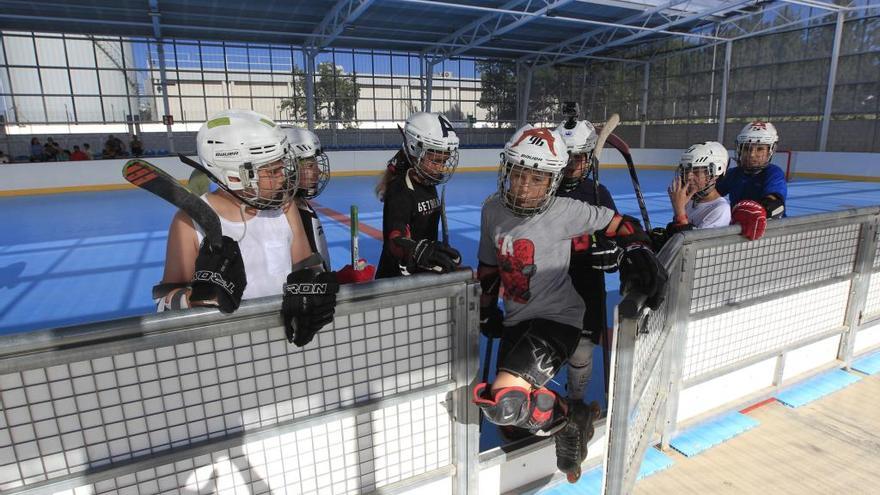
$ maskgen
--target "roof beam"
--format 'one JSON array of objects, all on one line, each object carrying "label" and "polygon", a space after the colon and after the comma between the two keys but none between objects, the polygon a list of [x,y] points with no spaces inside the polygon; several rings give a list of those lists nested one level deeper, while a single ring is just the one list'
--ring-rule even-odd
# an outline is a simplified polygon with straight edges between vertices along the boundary
[{"label": "roof beam", "polygon": [[374,2],[374,0],[338,0],[331,10],[326,14],[324,18],[314,30],[311,37],[307,40],[306,45],[311,47],[310,51],[317,52],[328,46],[335,40],[340,37],[341,33],[355,22]]},{"label": "roof beam", "polygon": [[[595,35],[582,41],[580,49],[570,51],[567,55],[557,54],[556,58],[550,58],[544,65],[549,65],[561,63],[580,58],[586,55],[591,55],[603,50],[622,45],[643,38],[652,34],[662,33],[688,37],[695,36],[691,33],[681,33],[667,30],[670,28],[723,12],[736,10],[741,6],[755,2],[757,0],[739,0],[735,2],[725,2],[687,16],[681,17],[645,31],[632,34],[619,39],[597,40]],[[591,45],[590,41],[595,41]],[[697,37],[706,37],[701,35]]]},{"label": "roof beam", "polygon": [[460,42],[463,46],[450,50],[438,52],[432,61],[432,65],[447,58],[462,54],[473,48],[481,46],[494,39],[531,22],[539,18],[547,16],[554,10],[570,3],[575,0],[543,0],[544,6],[534,12],[529,10],[533,3],[538,2],[528,1],[521,11],[517,13],[501,12],[499,14],[486,16],[474,26],[469,25],[442,39],[443,42]]},{"label": "roof beam", "polygon": [[779,0],[785,3],[789,3],[803,6],[808,7],[822,9],[836,12],[849,10],[849,7],[841,6],[820,1],[816,0]]},{"label": "roof beam", "polygon": [[[591,39],[599,35],[610,31],[616,28],[615,26],[606,26],[602,28],[589,31],[583,34],[552,46],[546,49],[540,54],[536,56],[527,55],[521,58],[520,62],[527,63],[531,58],[534,62],[533,65],[537,65],[546,52],[546,57],[551,57],[556,54],[566,51],[571,47],[582,45]],[[620,21],[621,25],[629,24],[644,18],[645,23],[655,14],[663,11],[680,4],[685,3],[686,0],[672,0],[666,3],[643,12],[626,17]]]},{"label": "roof beam", "polygon": [[158,40],[162,38],[161,31],[161,14],[158,7],[158,0],[149,0],[149,15],[151,19],[152,23],[154,37]]},{"label": "roof beam", "polygon": [[[526,0],[510,0],[504,4],[498,9],[489,9],[476,6],[472,6],[472,10],[488,11],[491,12],[471,22],[454,32],[438,40],[438,44],[443,45],[461,40],[467,45],[470,40],[466,38],[469,36],[474,39],[482,33],[492,30],[486,27],[494,23],[499,23],[505,15],[516,15],[521,12],[510,11],[526,2]],[[446,58],[450,58],[452,50],[442,47],[431,50],[426,50],[422,53],[428,58],[430,65],[436,64]],[[531,2],[530,2],[523,8],[522,12],[526,12]],[[415,3],[425,3],[434,4],[434,2],[412,2]],[[468,8],[469,6],[463,5],[458,8]]]}]

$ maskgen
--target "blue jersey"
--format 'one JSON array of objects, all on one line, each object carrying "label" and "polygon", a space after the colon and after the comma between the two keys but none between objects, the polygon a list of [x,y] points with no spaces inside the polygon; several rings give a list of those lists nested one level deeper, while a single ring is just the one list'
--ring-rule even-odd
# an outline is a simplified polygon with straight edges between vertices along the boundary
[{"label": "blue jersey", "polygon": [[769,164],[765,169],[754,175],[745,174],[741,166],[728,171],[716,185],[717,191],[723,196],[728,195],[731,206],[735,206],[739,201],[748,200],[758,201],[772,194],[781,198],[785,202],[787,195],[787,185],[784,172],[781,168],[773,164]]}]

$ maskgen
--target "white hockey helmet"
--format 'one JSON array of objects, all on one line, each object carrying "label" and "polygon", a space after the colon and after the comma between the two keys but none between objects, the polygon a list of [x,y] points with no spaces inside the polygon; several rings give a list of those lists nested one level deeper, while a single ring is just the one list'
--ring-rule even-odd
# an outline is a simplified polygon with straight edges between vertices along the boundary
[{"label": "white hockey helmet", "polygon": [[707,169],[708,184],[695,194],[693,198],[700,199],[706,196],[714,186],[718,179],[726,173],[729,160],[729,154],[726,148],[720,143],[713,141],[708,141],[703,143],[695,144],[690,147],[681,155],[678,173],[681,178],[686,181],[689,172],[694,169],[703,168]]},{"label": "white hockey helmet", "polygon": [[404,140],[403,144],[405,153],[409,157],[411,165],[423,183],[433,185],[447,182],[452,176],[458,164],[459,139],[450,122],[445,116],[439,113],[416,112],[408,118],[403,128]]},{"label": "white hockey helmet", "polygon": [[577,187],[593,170],[593,155],[598,139],[598,134],[593,124],[586,120],[570,120],[560,124],[556,130],[562,137],[570,155],[568,167],[575,167],[576,155],[586,155],[586,165],[580,173],[570,176],[572,169],[567,170],[562,179],[560,188],[565,191],[570,191]]},{"label": "white hockey helmet", "polygon": [[283,130],[287,136],[296,161],[299,181],[299,194],[306,199],[317,197],[327,185],[330,179],[329,159],[323,150],[318,136],[313,132],[305,129],[287,125],[282,125]]},{"label": "white hockey helmet", "polygon": [[222,187],[248,205],[261,210],[281,208],[290,201],[297,188],[297,173],[292,152],[286,136],[278,125],[266,116],[249,110],[226,110],[211,117],[199,130],[197,136],[197,151],[200,162]]},{"label": "white hockey helmet", "polygon": [[[527,124],[515,132],[512,138],[507,142],[501,155],[501,164],[499,172],[498,189],[502,203],[515,215],[523,217],[531,216],[542,212],[549,208],[555,198],[555,193],[560,183],[564,169],[568,162],[569,154],[562,137],[557,131],[547,128],[537,128]],[[534,186],[523,179],[534,179],[535,177],[546,178],[546,185]]]},{"label": "white hockey helmet", "polygon": [[[765,168],[769,163],[776,149],[779,138],[776,128],[772,123],[760,121],[754,121],[744,127],[736,137],[735,144],[736,161],[747,173],[756,173]],[[749,152],[751,149],[760,146],[768,146],[767,159],[761,163],[749,163],[748,159],[744,165],[744,158],[748,158]]]}]

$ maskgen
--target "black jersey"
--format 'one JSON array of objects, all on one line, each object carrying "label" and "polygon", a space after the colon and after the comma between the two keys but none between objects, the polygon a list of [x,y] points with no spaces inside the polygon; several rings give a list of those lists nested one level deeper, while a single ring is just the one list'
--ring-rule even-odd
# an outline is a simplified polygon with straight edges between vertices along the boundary
[{"label": "black jersey", "polygon": [[595,206],[604,206],[617,212],[616,206],[610,193],[604,185],[598,184],[598,201],[594,189],[594,182],[590,179],[584,179],[573,190],[564,192],[560,191],[556,195],[560,197],[568,197],[582,201]]},{"label": "black jersey", "polygon": [[383,247],[375,278],[387,278],[403,275],[401,268],[403,253],[390,240],[401,235],[416,240],[428,239],[434,241],[438,240],[438,227],[440,219],[440,202],[435,185],[426,186],[410,179],[408,172],[393,178],[389,183],[384,196],[383,221]]},{"label": "black jersey", "polygon": [[[589,264],[590,258],[585,251],[578,250],[573,242],[572,254],[569,272],[574,288],[584,301],[585,309],[583,327],[584,331],[589,334],[592,341],[598,344],[601,331],[607,326],[605,306],[606,299],[604,271],[591,269]],[[582,201],[592,205],[604,206],[617,212],[616,206],[608,189],[602,184],[598,184],[598,198],[596,198],[593,181],[585,178],[575,189],[556,194],[561,197],[568,197]]]}]

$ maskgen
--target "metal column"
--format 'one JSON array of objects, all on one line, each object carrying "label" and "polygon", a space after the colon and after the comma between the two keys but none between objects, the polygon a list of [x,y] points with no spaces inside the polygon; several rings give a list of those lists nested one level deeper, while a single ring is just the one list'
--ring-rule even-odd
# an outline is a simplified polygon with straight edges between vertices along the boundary
[{"label": "metal column", "polygon": [[[162,91],[162,97],[166,115],[172,115],[168,95],[168,90],[165,59],[164,42],[160,39],[157,40],[157,45],[160,69],[160,83]],[[169,147],[169,151],[172,155],[176,154],[173,133],[171,124],[166,121],[166,133]]]},{"label": "metal column", "polygon": [[420,96],[420,106],[422,111],[425,111],[426,99],[426,84],[425,57],[422,53],[419,56],[419,74]]},{"label": "metal column", "polygon": [[433,82],[433,72],[434,64],[430,61],[426,61],[425,69],[426,77],[426,81],[424,109],[425,112],[431,112],[432,104]]},{"label": "metal column", "polygon": [[819,145],[819,151],[822,152],[826,151],[827,140],[829,131],[837,69],[843,28],[845,17],[844,11],[839,11],[837,15],[829,73],[826,92],[825,104],[820,132]]},{"label": "metal column", "polygon": [[[149,0],[149,13],[153,28],[153,33],[156,40],[160,72],[160,84],[162,91],[163,104],[165,109],[165,115],[172,115],[168,95],[168,89],[166,68],[164,44],[161,31],[161,15],[158,4],[158,0]],[[176,154],[171,123],[166,121],[166,129],[169,151],[172,155]]]},{"label": "metal column", "polygon": [[643,81],[641,108],[641,115],[640,135],[639,148],[646,148],[646,134],[647,112],[649,92],[650,74],[650,62],[643,65],[644,76]]},{"label": "metal column", "polygon": [[315,67],[315,53],[308,49],[305,54],[306,74],[305,80],[307,121],[307,125],[308,129],[313,131],[315,128],[315,98],[314,89]]},{"label": "metal column", "polygon": [[517,114],[517,127],[523,126],[528,120],[528,113],[531,88],[533,72],[533,68],[526,68],[521,64],[517,64],[517,77],[518,83],[521,82],[523,86],[521,91],[518,91]]},{"label": "metal column", "polygon": [[726,119],[727,96],[732,54],[732,42],[728,40],[725,44],[725,54],[723,70],[721,94],[720,98],[718,124],[718,134],[717,141],[724,144],[724,139]]}]

